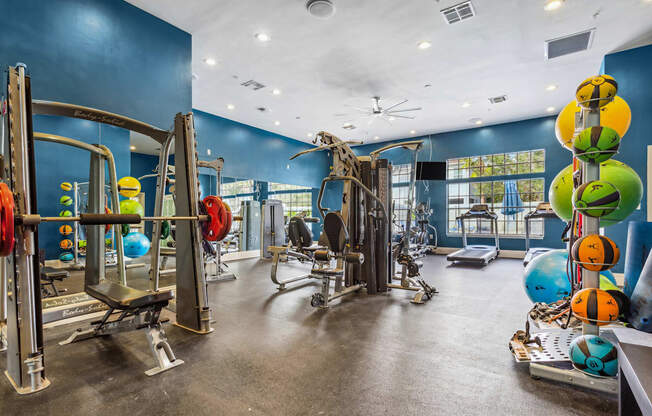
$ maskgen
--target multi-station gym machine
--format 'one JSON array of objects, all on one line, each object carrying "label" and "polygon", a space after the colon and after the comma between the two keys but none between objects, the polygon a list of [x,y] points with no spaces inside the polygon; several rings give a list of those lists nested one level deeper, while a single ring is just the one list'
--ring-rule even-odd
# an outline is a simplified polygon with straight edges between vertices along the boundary
[{"label": "multi-station gym machine", "polygon": [[[159,289],[155,280],[151,290],[140,290],[128,287],[123,259],[123,246],[118,224],[137,224],[143,221],[154,221],[156,231],[160,222],[174,220],[177,224],[176,236],[177,242],[176,325],[196,333],[203,334],[212,332],[203,260],[202,239],[214,240],[227,233],[226,209],[218,203],[207,204],[199,199],[196,144],[192,113],[175,115],[173,131],[163,130],[130,118],[96,109],[55,102],[31,101],[31,81],[23,64],[8,68],[5,123],[1,157],[2,177],[0,184],[0,283],[0,320],[6,318],[7,369],[5,373],[17,391],[22,394],[32,393],[48,387],[44,357],[43,324],[39,284],[38,223],[55,221],[76,221],[87,227],[88,242],[85,275],[85,292],[105,305],[108,312],[87,330],[79,330],[63,343],[124,331],[144,329],[158,366],[145,373],[152,375],[183,363],[175,357],[161,327],[160,312],[173,298],[172,289]],[[141,217],[137,215],[119,213],[118,190],[114,159],[108,148],[50,134],[32,132],[32,113],[72,117],[116,126],[149,136],[168,149],[174,139],[176,172],[176,217]],[[36,205],[36,167],[34,163],[34,140],[43,140],[87,150],[90,154],[89,191],[88,212],[76,217],[40,217]],[[111,281],[105,274],[105,224],[114,224],[114,231],[117,236],[118,266],[118,281]],[[108,168],[115,214],[105,214],[105,162]],[[160,172],[165,176],[166,160]]]},{"label": "multi-station gym machine", "polygon": [[[405,249],[396,260],[391,253],[391,204],[392,200],[391,165],[388,160],[379,158],[380,153],[400,146],[413,152],[413,175],[410,188],[408,204],[410,208],[414,200],[417,152],[422,145],[421,141],[404,142],[390,145],[378,150],[367,156],[357,157],[347,143],[326,132],[319,132],[315,141],[320,140],[321,146],[293,155],[290,160],[313,151],[327,150],[332,152],[333,160],[331,174],[322,180],[317,203],[319,212],[324,221],[323,231],[328,249],[314,251],[316,265],[312,271],[313,275],[322,276],[322,290],[312,295],[311,306],[326,308],[332,300],[365,288],[368,294],[382,293],[394,289],[416,291],[413,302],[423,303],[423,298],[430,299],[436,291],[420,277],[418,265]],[[342,182],[343,186],[341,209],[334,211],[322,206],[325,187],[330,182]],[[395,279],[395,264],[397,260],[402,267],[400,277]],[[411,210],[409,210],[406,220],[409,228],[411,218]],[[329,267],[332,260],[336,260],[336,268]],[[399,285],[393,280],[401,280]],[[334,284],[331,292],[331,280]]]}]

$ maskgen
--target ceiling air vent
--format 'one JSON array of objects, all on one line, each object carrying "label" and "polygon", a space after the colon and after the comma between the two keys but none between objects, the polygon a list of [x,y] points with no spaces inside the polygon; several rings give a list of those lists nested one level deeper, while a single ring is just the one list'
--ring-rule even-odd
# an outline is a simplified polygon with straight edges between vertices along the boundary
[{"label": "ceiling air vent", "polygon": [[507,100],[507,96],[505,95],[500,95],[502,96],[498,96],[489,98],[490,103],[495,104],[504,102]]},{"label": "ceiling air vent", "polygon": [[445,20],[448,24],[453,24],[472,17],[475,15],[474,9],[471,1],[466,1],[450,7],[443,9],[440,11],[443,16]]},{"label": "ceiling air vent", "polygon": [[266,87],[262,84],[254,80],[249,80],[247,81],[242,83],[239,85],[246,87],[246,88],[250,88],[254,90],[258,90]]},{"label": "ceiling air vent", "polygon": [[342,126],[343,129],[351,130],[356,129],[356,126],[350,123],[347,123]]},{"label": "ceiling air vent", "polygon": [[590,48],[595,30],[593,27],[592,29],[571,35],[545,41],[545,51],[547,59],[551,59],[562,56],[586,50]]}]

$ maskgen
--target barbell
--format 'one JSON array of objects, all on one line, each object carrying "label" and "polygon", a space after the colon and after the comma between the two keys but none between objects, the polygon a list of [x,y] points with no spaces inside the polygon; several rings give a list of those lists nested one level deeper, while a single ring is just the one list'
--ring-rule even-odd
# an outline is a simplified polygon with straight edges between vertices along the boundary
[{"label": "barbell", "polygon": [[82,213],[78,216],[72,217],[43,217],[37,214],[14,215],[15,204],[12,192],[6,183],[0,182],[0,256],[8,256],[13,250],[15,242],[14,225],[31,226],[49,222],[78,222],[82,225],[138,224],[143,221],[197,221],[201,224],[203,238],[208,241],[219,241],[225,238],[230,230],[233,220],[242,220],[242,217],[233,218],[229,206],[217,196],[207,196],[200,204],[200,214],[196,216],[141,216],[137,214],[89,213]]}]

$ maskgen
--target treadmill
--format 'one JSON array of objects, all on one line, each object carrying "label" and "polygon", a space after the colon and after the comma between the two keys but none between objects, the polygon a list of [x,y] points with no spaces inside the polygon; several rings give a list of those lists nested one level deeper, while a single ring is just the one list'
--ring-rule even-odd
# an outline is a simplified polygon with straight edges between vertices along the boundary
[{"label": "treadmill", "polygon": [[524,258],[523,265],[525,266],[536,257],[549,251],[553,250],[553,248],[537,247],[530,248],[530,221],[533,219],[544,218],[559,218],[554,212],[549,202],[543,202],[538,204],[535,209],[524,216],[525,232],[525,249],[526,253]]},{"label": "treadmill", "polygon": [[[488,204],[477,204],[472,206],[470,210],[455,218],[460,223],[462,234],[463,248],[447,256],[447,260],[452,262],[471,263],[485,265],[498,256],[499,250],[499,242],[497,214],[489,210]],[[467,245],[467,235],[464,221],[469,219],[488,219],[492,221],[492,228],[494,232],[495,240],[495,246],[479,245]]]}]

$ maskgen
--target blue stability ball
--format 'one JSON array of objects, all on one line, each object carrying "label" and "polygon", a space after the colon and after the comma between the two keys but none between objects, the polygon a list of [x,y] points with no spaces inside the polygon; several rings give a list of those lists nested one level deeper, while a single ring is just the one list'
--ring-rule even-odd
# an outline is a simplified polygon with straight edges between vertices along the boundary
[{"label": "blue stability ball", "polygon": [[[537,302],[552,303],[570,295],[571,287],[567,274],[568,251],[561,249],[557,250],[553,250],[535,257],[527,266],[524,273],[524,285],[526,293],[532,302]],[[614,275],[609,271],[602,271],[601,276],[605,277],[614,284],[616,283]]]},{"label": "blue stability ball", "polygon": [[603,338],[593,335],[582,335],[574,339],[570,346],[569,355],[574,367],[588,374],[597,376],[612,377],[616,376],[618,369],[617,351],[613,344]]},{"label": "blue stability ball", "polygon": [[135,258],[140,257],[146,254],[150,248],[150,242],[148,238],[143,234],[138,232],[132,232],[123,237],[124,251],[124,255],[130,258]]}]

